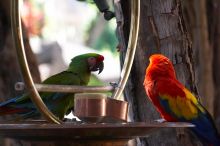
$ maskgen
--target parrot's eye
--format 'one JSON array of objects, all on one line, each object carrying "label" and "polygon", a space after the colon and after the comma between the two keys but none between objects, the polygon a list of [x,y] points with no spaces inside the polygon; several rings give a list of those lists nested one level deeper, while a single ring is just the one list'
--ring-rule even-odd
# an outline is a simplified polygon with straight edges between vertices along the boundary
[{"label": "parrot's eye", "polygon": [[89,57],[88,60],[89,66],[94,66],[96,63],[96,58],[94,57]]},{"label": "parrot's eye", "polygon": [[96,60],[95,57],[89,57],[88,60],[91,61]]},{"label": "parrot's eye", "polygon": [[95,64],[96,62],[96,58],[94,57],[89,57],[88,60],[89,64]]}]

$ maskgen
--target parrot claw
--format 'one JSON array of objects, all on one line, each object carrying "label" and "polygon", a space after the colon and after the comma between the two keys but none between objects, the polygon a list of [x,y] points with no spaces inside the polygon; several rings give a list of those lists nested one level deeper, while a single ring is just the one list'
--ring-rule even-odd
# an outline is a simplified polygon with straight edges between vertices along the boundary
[{"label": "parrot claw", "polygon": [[166,121],[166,120],[162,118],[160,119],[153,120],[156,122],[161,123],[167,122]]},{"label": "parrot claw", "polygon": [[118,83],[112,82],[109,83],[113,88],[117,88],[118,87]]},{"label": "parrot claw", "polygon": [[117,52],[120,52],[124,50],[124,49],[121,44],[119,44],[115,47],[117,48]]}]

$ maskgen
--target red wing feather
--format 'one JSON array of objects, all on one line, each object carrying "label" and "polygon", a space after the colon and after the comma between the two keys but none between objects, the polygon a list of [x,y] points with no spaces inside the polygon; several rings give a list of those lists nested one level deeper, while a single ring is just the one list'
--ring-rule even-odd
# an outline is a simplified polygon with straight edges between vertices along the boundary
[{"label": "red wing feather", "polygon": [[19,108],[5,107],[0,107],[0,115],[14,114],[25,112],[26,112],[30,110]]}]

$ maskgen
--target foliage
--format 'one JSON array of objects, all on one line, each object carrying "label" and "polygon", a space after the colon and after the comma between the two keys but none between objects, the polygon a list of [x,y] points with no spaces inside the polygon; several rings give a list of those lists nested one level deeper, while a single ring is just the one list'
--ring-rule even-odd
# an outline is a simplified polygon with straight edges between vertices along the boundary
[{"label": "foliage", "polygon": [[112,24],[108,23],[105,26],[105,27],[102,33],[101,34],[94,43],[92,47],[96,49],[101,49],[99,50],[106,49],[112,51],[110,52],[115,52],[116,44],[117,46],[117,41],[116,37],[115,32],[111,26],[110,25]]}]

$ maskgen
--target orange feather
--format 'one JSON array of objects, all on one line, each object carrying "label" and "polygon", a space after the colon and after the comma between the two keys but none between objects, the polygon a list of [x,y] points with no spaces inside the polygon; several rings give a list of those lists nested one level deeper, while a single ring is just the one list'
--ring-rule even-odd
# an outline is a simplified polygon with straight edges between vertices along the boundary
[{"label": "orange feather", "polygon": [[155,54],[150,57],[150,63],[146,70],[145,80],[144,81],[144,85],[147,95],[163,118],[168,121],[175,121],[190,122],[196,125],[196,128],[191,128],[192,130],[204,144],[210,144],[214,146],[220,146],[220,141],[218,133],[213,121],[210,115],[205,108],[201,105],[196,97],[178,81],[176,77],[174,68],[172,64],[168,58],[160,54]]}]

